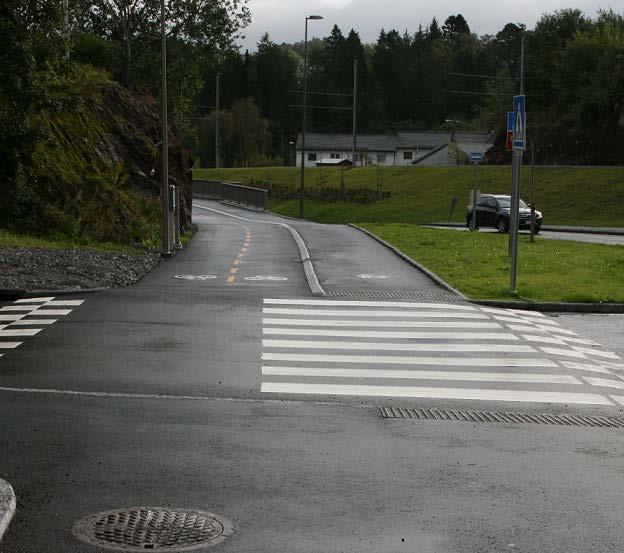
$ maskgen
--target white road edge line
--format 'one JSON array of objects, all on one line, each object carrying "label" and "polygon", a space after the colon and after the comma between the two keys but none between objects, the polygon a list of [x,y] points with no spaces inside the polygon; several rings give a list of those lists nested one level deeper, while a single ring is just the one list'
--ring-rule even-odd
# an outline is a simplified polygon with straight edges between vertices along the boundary
[{"label": "white road edge line", "polygon": [[377,320],[329,319],[300,319],[278,318],[263,318],[262,320],[264,325],[282,325],[324,327],[353,327],[376,328],[451,328],[474,329],[503,329],[500,324],[493,322],[477,322],[469,321],[465,322],[451,321],[405,321]]},{"label": "white road edge line", "polygon": [[215,212],[228,217],[251,222],[276,226],[283,228],[289,231],[296,243],[298,247],[307,282],[312,294],[318,296],[327,296],[324,290],[320,285],[306,246],[303,240],[297,231],[291,226],[285,223],[256,220],[239,216],[215,209],[203,206],[193,203],[193,207]]}]

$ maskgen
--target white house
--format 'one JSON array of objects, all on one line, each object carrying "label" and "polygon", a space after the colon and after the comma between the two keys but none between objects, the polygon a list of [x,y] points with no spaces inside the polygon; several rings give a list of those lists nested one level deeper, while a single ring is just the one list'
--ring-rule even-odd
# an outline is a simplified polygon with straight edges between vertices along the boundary
[{"label": "white house", "polygon": [[[357,134],[355,166],[377,165],[388,166],[438,165],[453,165],[457,163],[448,146],[454,141],[460,149],[468,155],[472,152],[485,153],[493,144],[494,132],[451,133],[447,132],[404,132],[400,131],[395,134]],[[352,161],[353,153],[353,138],[351,134],[306,133],[306,167],[313,167],[319,164],[327,165],[333,161],[347,160]],[[296,154],[297,166],[301,166],[301,135],[299,135],[296,145]]]}]

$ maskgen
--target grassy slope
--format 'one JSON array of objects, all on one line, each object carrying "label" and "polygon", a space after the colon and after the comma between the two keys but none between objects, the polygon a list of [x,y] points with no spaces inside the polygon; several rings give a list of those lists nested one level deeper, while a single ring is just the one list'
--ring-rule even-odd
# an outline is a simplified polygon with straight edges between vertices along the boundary
[{"label": "grassy slope", "polygon": [[507,236],[493,233],[472,233],[441,229],[432,229],[414,225],[390,223],[370,223],[361,225],[398,247],[402,251],[424,265],[470,297],[484,299],[518,299],[534,301],[593,302],[624,302],[624,246],[618,246],[551,240],[538,240],[531,244],[526,235],[520,235],[517,288],[518,296],[509,295],[509,259],[507,253]]},{"label": "grassy slope", "polygon": [[[452,197],[458,198],[453,220],[463,222],[474,170],[468,166],[452,167],[389,167],[380,169],[383,190],[392,193],[389,198],[366,205],[341,202],[322,202],[312,199],[306,200],[306,218],[322,222],[348,222],[355,221],[423,223],[447,220]],[[547,168],[537,167],[536,172],[536,206],[544,212],[545,224],[559,224],[624,227],[624,168]],[[195,171],[195,178],[226,179],[251,184],[255,181],[284,183],[296,191],[299,184],[299,169],[292,167],[281,168],[199,169]],[[507,166],[484,166],[479,168],[479,189],[484,193],[508,193],[511,179],[511,168]],[[318,187],[320,183],[338,187],[341,170],[327,167],[306,169],[306,187]],[[376,187],[377,168],[356,168],[344,172],[345,187]],[[275,212],[291,216],[298,216],[298,200],[273,201],[271,207]],[[522,174],[522,197],[528,202],[530,198],[530,167],[524,167]]]}]

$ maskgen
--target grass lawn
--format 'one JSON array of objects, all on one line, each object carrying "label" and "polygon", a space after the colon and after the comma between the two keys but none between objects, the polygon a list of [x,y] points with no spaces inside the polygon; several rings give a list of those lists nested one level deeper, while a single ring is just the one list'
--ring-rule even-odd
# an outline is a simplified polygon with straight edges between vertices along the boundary
[{"label": "grass lawn", "polygon": [[[452,197],[457,199],[452,221],[463,221],[472,183],[473,168],[469,166],[451,167],[384,167],[379,171],[383,190],[390,193],[389,197],[367,204],[322,201],[310,198],[306,199],[305,218],[321,222],[353,222],[357,221],[411,223],[426,223],[444,221],[448,219]],[[537,208],[543,211],[545,224],[624,227],[624,167],[596,168],[573,168],[537,167],[535,175]],[[290,216],[298,216],[298,201],[295,197],[299,186],[299,169],[293,167],[265,168],[195,169],[195,178],[238,181],[244,184],[268,187],[270,183],[280,183],[292,191],[293,200],[271,200],[270,207],[274,212]],[[479,170],[478,188],[484,193],[508,193],[511,181],[511,166],[481,166]],[[323,167],[306,169],[306,189],[312,191],[328,187],[339,188],[341,169]],[[345,188],[376,188],[377,168],[355,168],[344,171]],[[522,172],[522,199],[530,201],[530,167],[524,166]]]},{"label": "grass lawn", "polygon": [[145,249],[112,243],[104,243],[92,241],[76,241],[64,239],[55,240],[38,238],[27,235],[16,234],[0,229],[0,248],[16,247],[48,249],[81,250],[114,251],[128,253],[144,253]]},{"label": "grass lawn", "polygon": [[509,294],[509,259],[507,253],[508,235],[461,232],[443,229],[431,229],[412,224],[390,223],[360,223],[360,225],[393,245],[437,274],[454,287],[473,299],[517,299],[529,301],[588,302],[624,302],[624,246],[595,244],[537,238],[532,245],[527,234],[520,234],[517,285],[517,296]]}]

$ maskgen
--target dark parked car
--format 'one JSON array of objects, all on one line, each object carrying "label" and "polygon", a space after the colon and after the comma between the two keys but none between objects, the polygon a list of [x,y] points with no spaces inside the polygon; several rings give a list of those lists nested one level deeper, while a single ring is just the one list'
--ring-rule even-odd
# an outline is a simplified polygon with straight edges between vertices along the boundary
[{"label": "dark parked car", "polygon": [[[483,227],[492,227],[497,228],[499,232],[503,233],[508,232],[509,226],[511,197],[508,195],[494,195],[484,194],[479,197],[476,212],[476,228]],[[519,203],[519,229],[530,229],[531,208],[524,202],[520,198]],[[541,211],[535,210],[535,233],[539,233],[543,219]],[[470,227],[473,210],[471,205],[468,205],[466,224]]]}]

